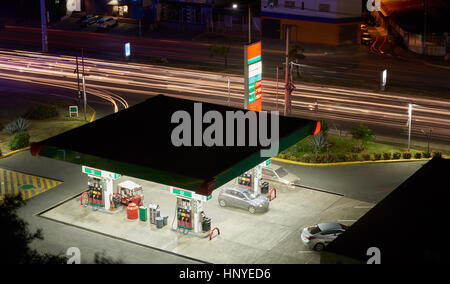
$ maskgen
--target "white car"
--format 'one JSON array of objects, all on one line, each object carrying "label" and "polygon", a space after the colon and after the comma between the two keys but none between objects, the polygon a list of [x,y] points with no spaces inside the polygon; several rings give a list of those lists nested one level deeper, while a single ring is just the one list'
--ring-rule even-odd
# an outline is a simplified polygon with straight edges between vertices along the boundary
[{"label": "white car", "polygon": [[300,179],[294,175],[293,175],[288,172],[282,167],[276,166],[271,164],[270,166],[263,167],[262,170],[262,179],[270,183],[278,183],[278,184],[286,186],[290,188],[294,188],[296,186],[300,186]]},{"label": "white car", "polygon": [[319,251],[323,250],[326,245],[335,239],[349,227],[338,223],[322,223],[314,226],[311,226],[304,228],[301,234],[301,238],[304,245],[313,250]]},{"label": "white car", "polygon": [[97,28],[102,29],[106,29],[110,27],[112,27],[118,24],[118,20],[114,18],[110,17],[104,17],[99,20],[98,20],[97,24]]}]

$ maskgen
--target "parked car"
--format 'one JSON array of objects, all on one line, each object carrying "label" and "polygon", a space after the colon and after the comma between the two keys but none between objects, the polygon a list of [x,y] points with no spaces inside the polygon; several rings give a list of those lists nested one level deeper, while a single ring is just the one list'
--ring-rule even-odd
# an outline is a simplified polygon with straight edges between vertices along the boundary
[{"label": "parked car", "polygon": [[97,28],[102,29],[106,29],[117,25],[118,24],[118,20],[114,18],[110,17],[104,17],[99,20],[98,20],[97,24]]},{"label": "parked car", "polygon": [[291,174],[282,167],[271,164],[270,166],[264,167],[262,169],[262,179],[270,183],[276,183],[292,188],[300,185],[300,179],[297,177]]},{"label": "parked car", "polygon": [[81,24],[82,27],[88,27],[86,26],[91,25],[97,23],[100,17],[96,15],[87,15],[82,17]]},{"label": "parked car", "polygon": [[269,201],[267,197],[260,195],[253,197],[250,193],[246,191],[241,189],[238,185],[230,185],[224,187],[219,193],[218,202],[221,207],[235,207],[244,209],[248,211],[253,214],[257,212],[264,212],[268,211],[269,207]]},{"label": "parked car", "polygon": [[326,245],[335,239],[347,229],[348,227],[344,225],[337,223],[322,223],[314,226],[311,226],[304,228],[301,234],[301,238],[304,245],[313,250],[319,251],[323,250]]}]

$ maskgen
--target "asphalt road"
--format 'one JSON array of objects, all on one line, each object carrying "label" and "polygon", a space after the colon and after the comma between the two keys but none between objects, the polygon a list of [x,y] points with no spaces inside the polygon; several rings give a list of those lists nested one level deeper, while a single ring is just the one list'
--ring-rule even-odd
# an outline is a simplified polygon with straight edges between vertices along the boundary
[{"label": "asphalt road", "polygon": [[[421,130],[433,129],[432,141],[448,143],[450,139],[450,100],[392,93],[382,93],[344,88],[324,87],[302,84],[298,84],[292,98],[292,115],[312,119],[326,119],[339,129],[349,129],[351,126],[362,122],[371,126],[377,135],[398,137],[407,140],[408,103],[412,102],[417,105],[413,107],[412,126],[412,135],[415,140],[424,138]],[[227,104],[228,98],[232,106],[243,107],[243,79],[239,76],[227,74],[124,62],[85,58],[86,87],[89,93],[105,99],[113,104],[115,112],[158,94],[221,104]],[[5,79],[41,85],[59,86],[71,90],[77,90],[77,76],[74,72],[77,64],[73,56],[58,56],[22,51],[0,50],[0,75]],[[263,110],[282,110],[284,106],[281,92],[277,88],[276,81],[266,78],[263,84]],[[227,87],[227,78],[230,78],[231,86],[229,93]]]},{"label": "asphalt road", "polygon": [[306,166],[286,163],[274,162],[274,164],[282,166],[300,179],[300,184],[306,188],[329,192],[341,195],[350,198],[371,203],[377,203],[385,197],[419,169],[427,162],[410,162],[388,163],[362,164],[333,166]]},{"label": "asphalt road", "polygon": [[23,207],[18,212],[19,216],[28,222],[32,231],[41,228],[44,235],[44,240],[32,242],[32,246],[42,252],[57,254],[66,254],[67,248],[74,247],[81,249],[81,263],[93,263],[96,253],[103,253],[108,257],[114,260],[120,260],[125,263],[136,263],[159,264],[163,263],[176,264],[190,264],[203,263],[201,261],[175,254],[171,254],[160,250],[135,244],[118,239],[70,226],[40,217],[41,213],[66,200],[74,197],[74,193],[82,192],[83,188],[77,189],[86,182],[86,176],[81,171],[79,165],[48,159],[43,157],[31,159],[30,152],[26,151],[7,158],[0,159],[0,167],[8,169],[20,169],[21,171],[41,176],[47,176],[51,174],[53,178],[65,181],[56,188],[34,197]]},{"label": "asphalt road", "polygon": [[[313,45],[310,50],[306,50],[307,57],[302,62],[301,70],[303,75],[325,80],[333,80],[352,85],[356,82],[363,86],[378,86],[380,78],[380,70],[389,69],[388,85],[393,87],[423,90],[433,90],[450,93],[450,83],[447,79],[450,75],[450,66],[446,69],[439,69],[424,65],[422,61],[406,60],[392,57],[369,54],[366,46],[355,46],[344,49],[337,49],[328,53],[318,52]],[[121,33],[119,26],[108,32],[99,32],[78,30],[78,31],[56,28],[50,28],[47,33],[50,51],[62,52],[73,54],[83,47],[88,52],[100,54],[113,58],[122,57],[125,43],[130,41],[132,48],[132,54],[137,57],[164,57],[171,61],[177,61],[197,64],[224,65],[223,57],[210,57],[208,49],[209,43],[192,40],[174,40],[132,36],[128,28]],[[40,28],[36,27],[7,26],[5,30],[0,32],[0,46],[14,48],[24,47],[39,48],[41,44]],[[266,38],[263,42],[264,74],[275,74],[276,66],[281,66],[284,61],[284,49],[281,40],[274,42]],[[241,45],[232,43],[228,58],[228,65],[233,68],[242,69],[243,61],[243,50]]]}]

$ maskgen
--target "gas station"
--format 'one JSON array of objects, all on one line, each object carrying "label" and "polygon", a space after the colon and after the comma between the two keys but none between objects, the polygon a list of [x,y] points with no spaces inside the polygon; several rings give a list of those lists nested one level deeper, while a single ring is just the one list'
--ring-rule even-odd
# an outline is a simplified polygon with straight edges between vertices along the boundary
[{"label": "gas station", "polygon": [[[114,210],[114,197],[120,194],[115,183],[124,182],[123,177],[133,177],[167,186],[171,195],[175,197],[175,208],[164,208],[166,211],[177,211],[177,219],[172,229],[179,232],[201,236],[209,235],[210,228],[202,224],[207,214],[203,209],[205,203],[210,202],[214,190],[229,182],[237,179],[238,184],[255,195],[261,194],[261,167],[271,162],[269,158],[261,156],[261,150],[265,149],[261,145],[240,147],[206,146],[175,147],[171,142],[171,132],[175,125],[171,121],[171,116],[174,112],[182,110],[194,117],[194,101],[159,95],[119,112],[105,117],[88,124],[32,145],[31,150],[32,155],[46,157],[80,165],[81,171],[86,174],[87,190],[80,188],[80,193],[91,192],[84,195],[90,206],[102,211],[109,212]],[[315,132],[320,125],[313,121],[288,117],[279,117],[279,152],[283,150]],[[227,112],[241,110],[227,106],[203,103],[203,111],[215,110],[225,116]],[[143,205],[147,206],[150,201],[158,205],[158,196],[146,196]],[[238,136],[237,127],[234,127],[234,139]],[[248,176],[252,180],[244,182],[243,176]],[[209,219],[213,228],[215,221]],[[272,130],[268,124],[268,134]],[[252,110],[243,110],[244,114]]]}]

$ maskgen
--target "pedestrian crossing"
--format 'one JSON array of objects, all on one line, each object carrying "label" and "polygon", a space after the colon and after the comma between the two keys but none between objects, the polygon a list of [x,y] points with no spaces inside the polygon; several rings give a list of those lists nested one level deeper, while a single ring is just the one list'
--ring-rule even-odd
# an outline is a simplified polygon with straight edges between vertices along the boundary
[{"label": "pedestrian crossing", "polygon": [[23,199],[25,200],[37,195],[50,189],[53,188],[62,183],[61,181],[50,179],[9,170],[0,168],[0,200],[6,195],[16,195],[21,194]]}]

